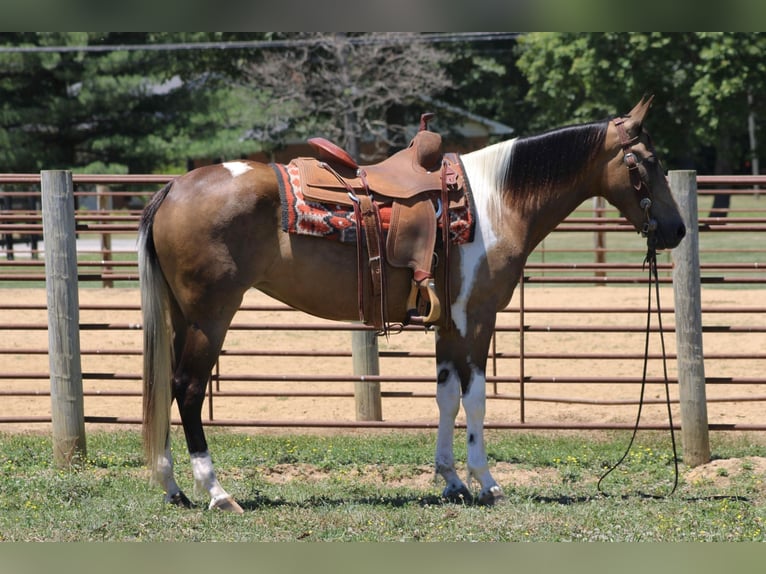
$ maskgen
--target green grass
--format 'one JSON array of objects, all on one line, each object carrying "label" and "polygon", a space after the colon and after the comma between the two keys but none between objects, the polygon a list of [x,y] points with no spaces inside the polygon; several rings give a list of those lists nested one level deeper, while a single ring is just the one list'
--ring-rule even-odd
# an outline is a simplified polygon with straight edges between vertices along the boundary
[{"label": "green grass", "polygon": [[[687,470],[682,464],[679,488],[670,498],[646,496],[668,491],[674,477],[668,438],[664,433],[641,433],[627,461],[605,480],[606,496],[599,493],[595,484],[608,466],[618,460],[627,444],[628,434],[619,432],[584,436],[491,432],[488,438],[490,465],[514,468],[501,482],[508,499],[496,507],[446,503],[439,498],[442,484],[415,480],[433,460],[434,433],[386,433],[367,436],[255,436],[213,430],[209,439],[221,482],[246,510],[242,516],[207,510],[205,496],[195,495],[196,509],[186,510],[165,505],[159,487],[149,485],[147,472],[142,463],[139,434],[133,431],[92,433],[88,437],[87,463],[78,470],[58,470],[52,466],[50,440],[47,436],[0,434],[0,540],[91,541],[722,541],[764,541],[764,478],[746,457],[766,457],[766,447],[727,435],[714,435],[714,458],[730,459],[728,469],[697,480],[686,480]],[[189,461],[178,432],[173,433],[177,477],[182,488],[192,495]],[[301,472],[282,484],[268,478],[272,472]]]}]

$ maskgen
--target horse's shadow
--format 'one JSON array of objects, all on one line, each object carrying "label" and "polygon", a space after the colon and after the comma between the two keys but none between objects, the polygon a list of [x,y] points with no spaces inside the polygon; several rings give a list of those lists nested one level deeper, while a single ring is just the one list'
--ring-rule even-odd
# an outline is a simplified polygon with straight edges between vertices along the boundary
[{"label": "horse's shadow", "polygon": [[[351,495],[341,495],[337,496],[317,495],[297,500],[291,500],[280,498],[274,498],[259,493],[255,495],[240,501],[240,506],[245,510],[286,507],[292,508],[339,507],[352,503],[376,507],[400,508],[413,505],[424,507],[442,506],[446,507],[467,506],[465,507],[484,506],[475,499],[449,499],[437,494],[425,495],[416,493],[383,495],[355,497]],[[538,503],[557,504],[566,506],[590,502],[599,497],[587,495],[578,496],[560,495],[551,496],[541,495],[530,495],[523,498]],[[514,504],[512,500],[506,499],[498,505]]]},{"label": "horse's shadow", "polygon": [[266,508],[304,508],[327,507],[341,507],[352,503],[375,507],[400,508],[413,505],[424,506],[456,506],[463,505],[468,506],[479,505],[473,501],[451,501],[439,495],[426,495],[414,493],[410,494],[397,494],[355,497],[351,495],[341,495],[337,496],[317,495],[295,500],[291,500],[280,498],[273,498],[259,493],[238,502],[244,511],[254,511]]},{"label": "horse's shadow", "polygon": [[528,497],[528,500],[536,503],[547,504],[556,504],[564,506],[569,506],[577,504],[587,503],[593,501],[595,497],[590,495],[571,496],[569,495],[533,495]]},{"label": "horse's shadow", "polygon": [[[328,507],[341,507],[351,503],[375,507],[401,508],[413,505],[424,507],[445,506],[482,506],[477,500],[451,500],[436,494],[428,495],[414,493],[356,497],[352,495],[338,496],[317,495],[298,500],[274,498],[256,492],[256,495],[239,502],[244,511],[255,511],[266,508],[303,508]],[[664,500],[667,496],[638,493],[611,495],[600,493],[591,495],[550,495],[538,494],[523,496],[526,500],[537,503],[570,506],[608,499],[632,500],[639,499]],[[710,496],[688,497],[683,499],[688,501],[733,500],[747,502],[747,498],[741,496],[714,495]],[[499,505],[515,504],[512,500],[507,499]]]}]

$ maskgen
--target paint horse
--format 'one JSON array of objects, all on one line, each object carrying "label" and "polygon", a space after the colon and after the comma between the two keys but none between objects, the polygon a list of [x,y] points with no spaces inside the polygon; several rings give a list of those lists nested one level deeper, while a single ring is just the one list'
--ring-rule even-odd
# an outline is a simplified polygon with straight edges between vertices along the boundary
[{"label": "paint horse", "polygon": [[[280,198],[275,172],[271,166],[247,160],[197,168],[172,181],[154,196],[142,215],[138,241],[144,336],[144,442],[148,463],[168,502],[189,507],[191,503],[175,482],[169,435],[172,400],[178,405],[196,485],[209,493],[209,507],[242,513],[242,508],[217,481],[201,418],[206,386],[230,324],[247,290],[253,287],[297,309],[323,318],[352,321],[357,319],[357,254],[354,246],[288,233],[282,230]],[[497,312],[508,305],[529,254],[560,222],[589,197],[602,196],[617,208],[637,230],[649,235],[658,250],[677,246],[685,235],[685,227],[643,123],[652,99],[642,99],[627,115],[604,121],[565,127],[531,137],[508,140],[460,157],[473,195],[476,225],[473,241],[451,248],[449,290],[437,281],[436,293],[451,309],[435,323],[436,395],[439,417],[434,469],[447,482],[442,495],[450,500],[474,498],[456,471],[453,451],[455,419],[462,401],[466,416],[468,485],[474,478],[480,485],[477,503],[492,504],[504,497],[488,466],[484,437],[486,363]],[[402,321],[411,280],[409,269],[388,268],[386,280],[389,294],[388,321]]]}]

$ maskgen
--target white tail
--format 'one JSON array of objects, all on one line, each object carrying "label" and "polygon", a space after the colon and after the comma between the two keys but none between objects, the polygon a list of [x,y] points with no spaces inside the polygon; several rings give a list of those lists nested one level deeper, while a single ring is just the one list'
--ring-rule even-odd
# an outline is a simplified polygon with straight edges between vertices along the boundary
[{"label": "white tail", "polygon": [[152,237],[152,223],[154,210],[147,210],[140,228],[138,238],[138,258],[143,324],[143,434],[144,446],[147,463],[152,473],[152,477],[156,478],[158,459],[164,453],[170,430],[170,410],[172,399],[171,379],[172,375],[172,334],[168,306],[169,289],[158,263]]}]

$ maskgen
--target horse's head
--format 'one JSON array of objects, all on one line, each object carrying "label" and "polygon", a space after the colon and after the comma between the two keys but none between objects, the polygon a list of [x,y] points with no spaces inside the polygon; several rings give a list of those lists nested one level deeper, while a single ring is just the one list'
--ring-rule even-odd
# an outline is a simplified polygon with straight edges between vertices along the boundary
[{"label": "horse's head", "polygon": [[653,240],[656,249],[675,248],[687,232],[676,203],[672,196],[661,164],[655,153],[649,134],[643,128],[643,122],[653,98],[643,99],[625,116],[616,118],[609,123],[605,144],[609,156],[605,197],[622,212],[625,217],[643,234]]}]

